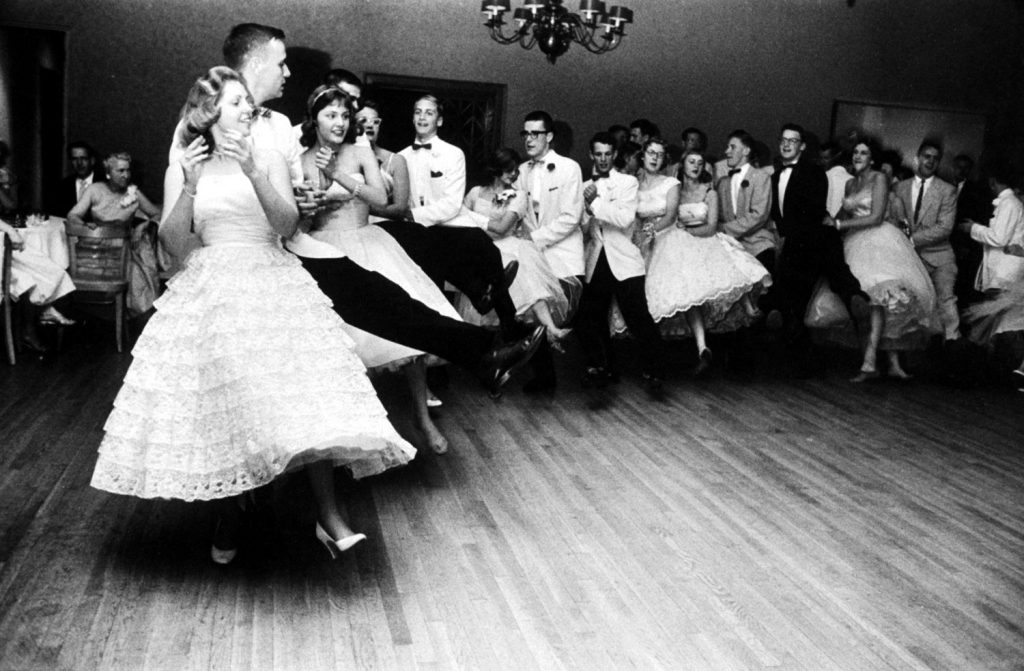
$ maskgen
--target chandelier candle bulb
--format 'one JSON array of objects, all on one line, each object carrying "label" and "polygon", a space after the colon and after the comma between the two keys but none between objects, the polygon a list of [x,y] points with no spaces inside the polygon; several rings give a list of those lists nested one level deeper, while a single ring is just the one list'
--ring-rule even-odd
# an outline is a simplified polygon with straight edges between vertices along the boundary
[{"label": "chandelier candle bulb", "polygon": [[496,42],[507,45],[516,43],[526,50],[537,46],[552,64],[575,42],[592,53],[601,54],[616,49],[622,41],[624,25],[633,22],[633,11],[625,7],[615,5],[607,12],[604,0],[580,0],[579,13],[572,13],[563,6],[563,0],[526,0],[513,13],[515,28],[508,34],[504,29],[503,13],[511,9],[509,0],[484,0],[481,7],[487,18],[485,25]]}]

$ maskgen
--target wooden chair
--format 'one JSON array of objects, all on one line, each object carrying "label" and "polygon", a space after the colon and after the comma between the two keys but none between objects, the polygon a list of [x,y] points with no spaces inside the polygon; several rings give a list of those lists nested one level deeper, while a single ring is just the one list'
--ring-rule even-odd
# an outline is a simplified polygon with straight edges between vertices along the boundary
[{"label": "wooden chair", "polygon": [[12,316],[12,301],[10,296],[13,244],[6,232],[3,236],[2,279],[0,283],[0,303],[2,303],[2,314],[4,322],[4,335],[7,357],[11,365],[15,365],[16,357]]},{"label": "wooden chair", "polygon": [[131,233],[129,225],[103,225],[94,229],[67,223],[66,230],[68,236],[70,264],[69,273],[76,287],[71,296],[72,302],[93,305],[112,305],[114,314],[117,351],[121,353],[128,336],[128,321],[125,317],[128,286],[128,267],[130,255]]}]

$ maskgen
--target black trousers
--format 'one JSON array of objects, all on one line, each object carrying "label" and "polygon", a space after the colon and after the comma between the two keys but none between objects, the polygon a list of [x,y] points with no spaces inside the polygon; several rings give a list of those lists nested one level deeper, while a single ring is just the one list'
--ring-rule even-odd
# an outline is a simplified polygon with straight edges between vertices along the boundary
[{"label": "black trousers", "polygon": [[662,377],[659,370],[664,361],[664,345],[660,333],[649,312],[645,292],[645,279],[643,275],[621,280],[614,278],[603,249],[590,281],[583,288],[577,319],[577,332],[589,366],[609,368],[611,360],[611,337],[609,332],[608,313],[613,296],[617,300],[626,325],[639,344],[642,367],[644,373]]},{"label": "black trousers", "polygon": [[446,281],[463,293],[476,307],[484,294],[491,286],[492,302],[501,326],[503,336],[508,340],[521,336],[521,330],[516,327],[515,308],[503,280],[503,267],[500,252],[483,229],[437,226],[426,227],[411,221],[383,221],[376,223],[396,240],[410,258],[442,289]]},{"label": "black trousers", "polygon": [[822,231],[812,236],[791,235],[784,246],[776,279],[772,304],[783,313],[785,321],[793,332],[799,334],[805,332],[803,320],[817,280],[823,276],[849,310],[853,296],[859,295],[866,298],[844,257],[842,241],[837,231],[822,227]]},{"label": "black trousers", "polygon": [[379,273],[365,269],[347,257],[321,259],[299,257],[302,264],[333,303],[335,310],[346,323],[388,340],[439,356],[449,361],[471,369],[478,365],[483,357],[493,346],[494,335],[485,329],[444,316],[414,299],[402,288]]}]

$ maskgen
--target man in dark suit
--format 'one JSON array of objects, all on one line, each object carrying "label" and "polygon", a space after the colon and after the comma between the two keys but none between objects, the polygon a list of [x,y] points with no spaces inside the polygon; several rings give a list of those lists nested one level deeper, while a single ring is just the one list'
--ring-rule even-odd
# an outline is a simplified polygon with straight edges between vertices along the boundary
[{"label": "man in dark suit", "polygon": [[[976,222],[988,222],[992,213],[992,198],[987,188],[979,182],[969,179],[975,163],[967,154],[960,154],[953,159],[953,182],[956,189],[956,214],[955,219],[957,224],[970,220]],[[954,290],[959,306],[963,307],[980,299],[982,295],[974,289],[974,282],[982,257],[982,247],[955,226],[950,238],[950,242],[953,248],[957,267],[957,277]]]},{"label": "man in dark suit", "polygon": [[[803,318],[818,277],[824,277],[834,292],[840,296],[850,313],[854,314],[851,303],[854,296],[867,298],[845,260],[842,243],[837,231],[821,224],[827,213],[828,180],[822,168],[808,160],[801,160],[806,147],[803,128],[796,124],[788,123],[782,126],[779,143],[780,164],[771,177],[771,217],[784,242],[779,262],[776,285],[767,306],[778,310],[791,336],[789,342],[801,356],[805,356],[809,345]],[[774,315],[770,315],[770,322],[779,318]]]},{"label": "man in dark suit", "polygon": [[94,150],[86,141],[76,141],[69,144],[67,148],[67,156],[73,173],[62,178],[56,191],[51,194],[48,206],[49,213],[64,217],[77,203],[85,189],[94,182],[103,181],[104,175],[102,169],[96,164],[96,154]]}]

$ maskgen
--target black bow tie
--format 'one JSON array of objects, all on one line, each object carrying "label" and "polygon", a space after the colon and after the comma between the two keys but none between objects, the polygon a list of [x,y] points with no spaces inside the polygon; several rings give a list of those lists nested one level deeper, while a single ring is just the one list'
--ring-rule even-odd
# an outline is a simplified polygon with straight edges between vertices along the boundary
[{"label": "black bow tie", "polygon": [[608,178],[610,173],[607,172],[605,173],[596,172],[593,177],[593,181],[596,181],[602,179],[606,179]]},{"label": "black bow tie", "polygon": [[271,109],[264,107],[257,107],[252,114],[256,117],[270,118],[271,114]]},{"label": "black bow tie", "polygon": [[428,150],[432,149],[432,144],[428,142],[428,143],[419,144],[413,141],[412,145],[412,149],[415,151],[422,149],[426,149]]},{"label": "black bow tie", "polygon": [[788,169],[792,169],[796,167],[797,163],[791,163],[789,164],[783,164],[781,167],[781,171],[784,171]]},{"label": "black bow tie", "polygon": [[732,176],[741,172],[741,168],[735,168],[737,169],[732,169],[728,171],[728,176]]}]

